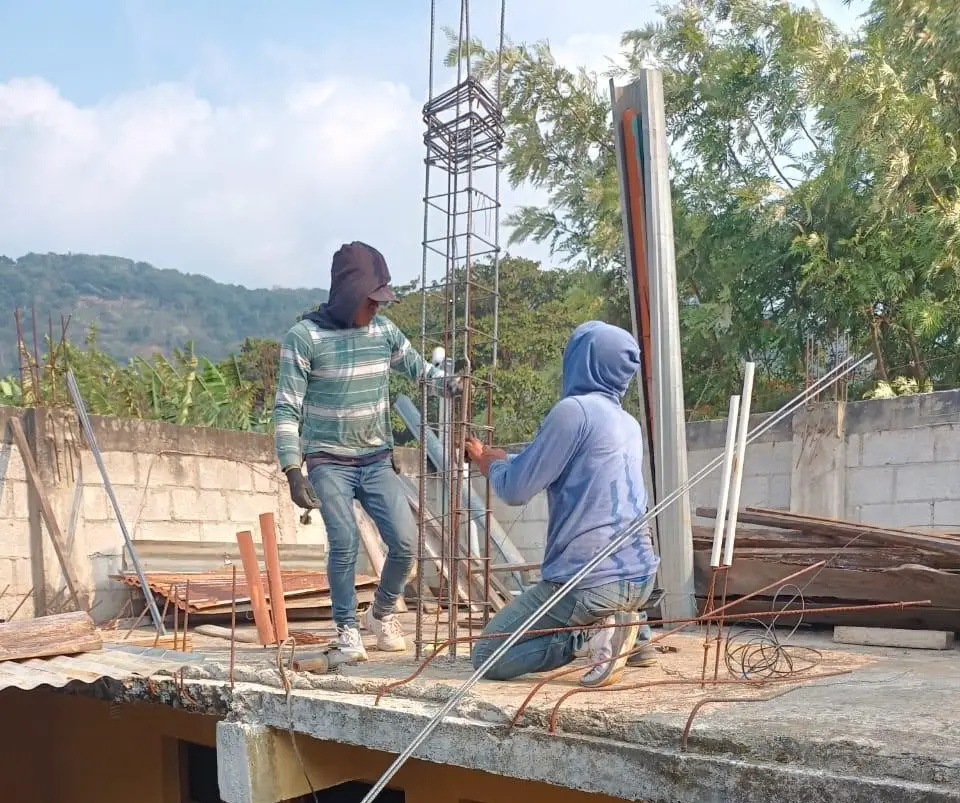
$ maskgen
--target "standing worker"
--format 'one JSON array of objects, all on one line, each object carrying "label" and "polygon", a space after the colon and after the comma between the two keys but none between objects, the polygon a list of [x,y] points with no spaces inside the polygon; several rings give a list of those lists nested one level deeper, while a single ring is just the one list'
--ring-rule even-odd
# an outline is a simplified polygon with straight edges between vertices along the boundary
[{"label": "standing worker", "polygon": [[[391,278],[383,254],[365,243],[355,242],[344,245],[333,255],[329,301],[304,316],[287,333],[282,343],[275,408],[276,449],[280,465],[288,480],[292,501],[302,509],[319,509],[328,535],[328,572],[334,617],[338,632],[336,647],[351,661],[368,659],[358,628],[355,577],[360,538],[354,511],[355,498],[374,521],[388,549],[374,601],[366,613],[365,626],[376,635],[379,650],[402,651],[406,648],[402,626],[394,611],[412,570],[417,527],[393,465],[393,445],[388,384],[391,369],[451,392],[460,388],[454,376],[444,383],[444,373],[421,358],[398,327],[379,312],[381,305],[398,300],[389,285]],[[310,482],[300,468],[304,457]]]}]

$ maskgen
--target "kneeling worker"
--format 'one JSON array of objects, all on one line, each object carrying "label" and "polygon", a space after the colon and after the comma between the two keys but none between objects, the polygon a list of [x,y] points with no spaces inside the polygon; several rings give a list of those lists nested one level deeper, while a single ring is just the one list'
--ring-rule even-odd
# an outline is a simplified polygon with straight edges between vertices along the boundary
[{"label": "kneeling worker", "polygon": [[[562,397],[545,418],[530,445],[509,460],[503,450],[485,447],[477,440],[469,438],[465,446],[468,458],[487,476],[496,495],[509,505],[523,505],[544,489],[548,493],[549,517],[541,581],[520,595],[491,619],[483,633],[509,633],[514,631],[625,527],[648,508],[642,470],[643,438],[639,422],[622,408],[622,399],[641,362],[638,341],[625,330],[596,320],[577,327],[565,347],[562,366]],[[613,616],[617,627],[600,629],[590,640],[594,660],[611,659],[590,669],[581,679],[582,686],[604,686],[617,682],[628,659],[616,656],[634,646],[640,625],[639,611],[652,592],[659,562],[648,531],[628,541],[592,571],[531,628],[535,629],[583,626],[582,630],[526,637],[511,648],[487,673],[487,679],[506,680],[527,673],[548,671],[569,664],[585,642],[591,626]],[[475,641],[471,658],[477,669],[504,640],[493,638]]]}]

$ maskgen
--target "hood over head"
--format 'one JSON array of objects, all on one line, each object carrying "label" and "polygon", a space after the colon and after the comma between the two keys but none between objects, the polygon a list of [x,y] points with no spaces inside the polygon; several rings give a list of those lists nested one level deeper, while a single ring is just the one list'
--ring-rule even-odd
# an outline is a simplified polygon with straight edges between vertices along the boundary
[{"label": "hood over head", "polygon": [[562,397],[600,393],[614,397],[619,401],[624,395],[632,379],[641,366],[639,345],[633,335],[621,328],[599,321],[589,321],[577,327],[570,337],[564,351],[562,366]]},{"label": "hood over head", "polygon": [[391,277],[383,255],[376,249],[362,242],[356,241],[343,245],[333,256],[331,271],[331,282],[328,300],[314,313],[303,317],[315,321],[322,326],[331,324],[340,328],[351,328],[357,310],[363,301],[369,298],[382,302],[394,301],[398,299],[389,286]]}]

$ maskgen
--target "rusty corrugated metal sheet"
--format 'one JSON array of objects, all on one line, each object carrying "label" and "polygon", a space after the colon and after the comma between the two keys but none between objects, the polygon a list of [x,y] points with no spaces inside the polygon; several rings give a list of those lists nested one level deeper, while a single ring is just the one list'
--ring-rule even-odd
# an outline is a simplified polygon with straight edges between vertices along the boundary
[{"label": "rusty corrugated metal sheet", "polygon": [[[230,610],[233,578],[232,572],[217,571],[201,573],[148,572],[146,578],[150,589],[173,602],[182,610],[186,608],[186,586],[189,581],[189,608],[191,613],[210,613]],[[285,599],[293,601],[295,607],[329,607],[329,580],[324,572],[290,570],[281,572]],[[248,587],[242,573],[238,572],[236,580],[236,599],[238,604],[248,603],[250,599]],[[375,577],[357,575],[356,584],[358,589],[375,586],[377,581]],[[135,587],[140,587],[136,574],[118,576],[123,583]],[[265,591],[269,587],[265,572],[261,576]]]},{"label": "rusty corrugated metal sheet", "polygon": [[42,686],[61,688],[71,683],[89,684],[105,678],[123,681],[136,677],[147,677],[166,672],[171,672],[187,665],[201,662],[204,656],[167,650],[144,647],[104,647],[104,649],[75,655],[0,662],[0,690],[11,688],[29,690]]}]

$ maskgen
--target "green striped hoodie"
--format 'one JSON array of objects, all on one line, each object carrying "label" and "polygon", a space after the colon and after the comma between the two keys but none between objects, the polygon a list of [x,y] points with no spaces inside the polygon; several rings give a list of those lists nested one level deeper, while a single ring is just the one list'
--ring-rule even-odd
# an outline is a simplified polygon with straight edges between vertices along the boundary
[{"label": "green striped hoodie", "polygon": [[282,343],[274,414],[276,450],[281,467],[300,466],[303,456],[321,452],[339,457],[361,457],[393,448],[388,387],[389,373],[391,368],[416,380],[423,378],[438,385],[443,379],[443,371],[425,362],[398,327],[384,315],[376,315],[367,327],[326,329],[307,319],[301,320],[288,331]]}]

